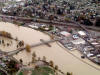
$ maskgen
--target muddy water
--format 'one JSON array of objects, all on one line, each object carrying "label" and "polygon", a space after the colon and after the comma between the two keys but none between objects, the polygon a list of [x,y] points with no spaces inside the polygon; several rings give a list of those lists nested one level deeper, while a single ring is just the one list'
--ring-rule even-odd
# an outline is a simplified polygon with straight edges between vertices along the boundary
[{"label": "muddy water", "polygon": [[10,23],[5,22],[7,23],[1,22],[0,25],[0,31],[4,30],[11,33],[14,38],[18,37],[19,40],[25,40],[25,43],[32,44],[39,43],[40,42],[40,38],[41,39],[49,40],[50,39],[49,36],[46,35],[40,32],[29,28],[23,27],[19,27],[14,25]]},{"label": "muddy water", "polygon": [[[73,72],[73,75],[100,75],[100,71],[97,70],[84,63],[67,52],[55,42],[56,43],[51,43],[51,46],[53,47],[49,47],[45,45],[37,47],[31,49],[31,53],[27,53],[26,51],[23,51],[16,55],[14,55],[15,58],[19,60],[20,59],[22,59],[24,64],[28,64],[30,61],[31,63],[32,53],[35,51],[37,55],[37,57],[41,57],[46,56],[46,57],[48,61],[53,60],[55,64],[59,66],[59,70],[60,69],[65,72]],[[1,22],[0,25],[0,30],[4,30],[9,32],[14,36],[12,37],[16,37],[17,36],[19,40],[24,40],[26,44],[27,43],[29,44],[32,45],[30,44],[35,44],[40,42],[40,39],[49,40],[50,40],[49,36],[46,35],[38,31],[33,30],[29,28],[21,27],[16,27],[16,26],[9,23],[7,23]],[[80,58],[80,54],[77,52],[74,52],[78,54],[74,54]],[[89,64],[93,65],[95,64],[91,63]],[[87,62],[91,62],[87,60],[86,61]],[[83,59],[84,61],[86,60],[85,59]]]},{"label": "muddy water", "polygon": [[[17,49],[16,44],[17,46],[17,42],[14,40],[13,40],[3,37],[0,36],[0,49],[5,52],[13,51],[13,50]],[[4,41],[4,42],[3,43],[3,41]]]}]

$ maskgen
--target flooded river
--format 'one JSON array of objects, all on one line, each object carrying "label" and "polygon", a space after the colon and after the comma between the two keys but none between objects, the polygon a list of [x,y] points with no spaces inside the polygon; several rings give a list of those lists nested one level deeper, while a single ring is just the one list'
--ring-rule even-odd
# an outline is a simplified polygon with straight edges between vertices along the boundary
[{"label": "flooded river", "polygon": [[[46,57],[48,61],[53,60],[55,64],[59,66],[59,70],[60,68],[63,72],[67,73],[65,72],[73,72],[73,75],[100,75],[100,71],[99,71],[85,63],[75,57],[75,56],[71,55],[74,54],[74,52],[72,52],[72,54],[71,54],[68,52],[67,51],[69,50],[65,49],[62,45],[59,46],[57,42],[55,42],[50,44],[52,47],[49,47],[45,45],[40,46],[32,48],[31,51],[31,53],[27,53],[26,51],[23,51],[14,56],[17,60],[22,59],[24,64],[29,64],[27,63],[31,62],[32,57],[32,53],[35,51],[37,55],[37,57],[41,57],[46,56]],[[8,32],[12,34],[12,36],[16,38],[17,36],[19,40],[23,40],[26,44],[30,44],[30,45],[39,43],[40,41],[40,39],[49,40],[50,40],[50,37],[47,35],[38,31],[28,28],[24,27],[17,27],[17,26],[10,23],[8,23],[0,22],[0,28],[1,32],[3,30]],[[75,52],[75,54],[75,55],[80,58],[81,55],[79,54],[81,53]],[[86,59],[86,62],[92,65],[94,65],[94,63],[89,63],[92,62]],[[95,66],[95,67],[100,68],[99,66]],[[81,59],[84,61],[85,61],[85,59]]]},{"label": "flooded river", "polygon": [[17,46],[17,41],[13,40],[3,37],[0,36],[0,49],[5,52],[13,51],[13,50],[17,49],[16,44]]}]

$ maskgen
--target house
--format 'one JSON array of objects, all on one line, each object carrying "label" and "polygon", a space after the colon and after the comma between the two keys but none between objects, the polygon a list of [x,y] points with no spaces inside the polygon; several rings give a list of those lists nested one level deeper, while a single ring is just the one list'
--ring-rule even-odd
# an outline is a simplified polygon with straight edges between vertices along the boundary
[{"label": "house", "polygon": [[81,39],[83,38],[79,38],[75,40],[72,40],[71,42],[76,45],[81,44],[85,44],[86,43],[85,40]]},{"label": "house", "polygon": [[72,36],[69,32],[63,31],[59,33],[63,36],[61,37],[67,41],[69,41],[73,40],[73,37]]},{"label": "house", "polygon": [[72,36],[69,32],[63,31],[61,32],[60,33],[60,34],[66,37],[72,37]]},{"label": "house", "polygon": [[86,36],[86,33],[84,31],[80,31],[77,33],[81,36]]}]

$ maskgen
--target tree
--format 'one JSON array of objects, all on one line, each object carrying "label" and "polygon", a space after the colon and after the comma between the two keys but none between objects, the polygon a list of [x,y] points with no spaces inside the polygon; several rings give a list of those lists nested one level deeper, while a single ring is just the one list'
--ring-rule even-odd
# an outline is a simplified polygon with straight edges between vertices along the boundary
[{"label": "tree", "polygon": [[83,22],[83,24],[90,26],[94,25],[93,24],[89,19],[84,19]]},{"label": "tree", "polygon": [[50,66],[53,67],[54,67],[54,62],[51,60],[49,63]]},{"label": "tree", "polygon": [[[32,57],[32,62],[33,64],[36,60],[36,54],[37,53],[33,52]],[[39,57],[38,61],[40,59]]]},{"label": "tree", "polygon": [[44,55],[43,57],[43,61],[46,61],[46,57]]},{"label": "tree", "polygon": [[66,17],[65,20],[65,22],[70,22],[70,18]]},{"label": "tree", "polygon": [[18,71],[19,70],[16,66],[17,62],[13,60],[10,60],[7,65],[7,67],[10,69],[8,70],[11,74],[12,75],[12,73],[14,73]]},{"label": "tree", "polygon": [[26,46],[26,50],[27,52],[31,52],[31,48],[30,45],[27,44]]},{"label": "tree", "polygon": [[59,66],[55,65],[54,70],[56,75],[58,75],[58,71],[57,73],[58,69],[58,67]]},{"label": "tree", "polygon": [[23,60],[21,59],[19,60],[22,65],[23,61]]},{"label": "tree", "polygon": [[5,43],[3,39],[2,41],[3,45]]},{"label": "tree", "polygon": [[[33,64],[36,60],[36,54],[37,53],[33,52],[32,57],[32,62]],[[37,59],[40,60],[40,58]]]},{"label": "tree", "polygon": [[58,66],[56,64],[55,66],[55,70],[58,70]]},{"label": "tree", "polygon": [[36,62],[35,61],[35,58],[33,56],[32,58],[32,63]]},{"label": "tree", "polygon": [[33,51],[32,57],[36,57],[36,53],[34,52]]},{"label": "tree", "polygon": [[96,21],[95,26],[100,27],[100,19],[99,17]]},{"label": "tree", "polygon": [[21,41],[18,43],[20,47],[23,46],[24,46],[24,41]]},{"label": "tree", "polygon": [[42,58],[38,57],[38,61],[42,60],[40,59]]},{"label": "tree", "polygon": [[69,72],[68,71],[66,75],[72,75],[72,71],[71,73]]},{"label": "tree", "polygon": [[22,40],[21,42],[24,47],[24,41]]},{"label": "tree", "polygon": [[50,24],[54,18],[54,17],[55,16],[51,15],[47,18],[50,20]]},{"label": "tree", "polygon": [[0,31],[0,35],[5,37],[12,38],[12,37],[10,33],[4,31]]},{"label": "tree", "polygon": [[18,37],[16,37],[15,40],[18,41]]},{"label": "tree", "polygon": [[70,74],[71,75],[73,75],[72,71]]}]

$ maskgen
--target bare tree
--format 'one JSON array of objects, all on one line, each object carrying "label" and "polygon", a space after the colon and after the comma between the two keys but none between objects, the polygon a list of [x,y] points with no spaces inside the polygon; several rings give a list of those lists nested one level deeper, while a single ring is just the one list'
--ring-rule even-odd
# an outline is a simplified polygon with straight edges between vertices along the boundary
[{"label": "bare tree", "polygon": [[33,51],[32,57],[36,57],[36,53],[34,52]]},{"label": "bare tree", "polygon": [[32,62],[33,64],[36,60],[36,54],[37,53],[33,52],[32,57]]},{"label": "bare tree", "polygon": [[42,58],[38,57],[38,61],[42,60],[40,59]]},{"label": "bare tree", "polygon": [[45,61],[46,61],[46,57],[44,55],[42,60]]}]

